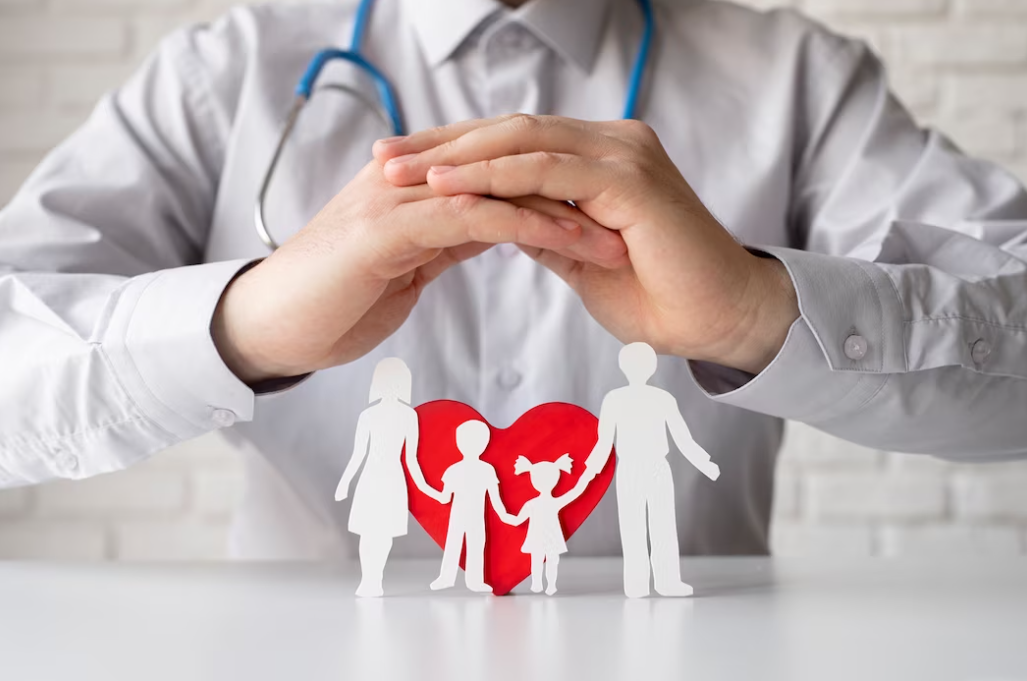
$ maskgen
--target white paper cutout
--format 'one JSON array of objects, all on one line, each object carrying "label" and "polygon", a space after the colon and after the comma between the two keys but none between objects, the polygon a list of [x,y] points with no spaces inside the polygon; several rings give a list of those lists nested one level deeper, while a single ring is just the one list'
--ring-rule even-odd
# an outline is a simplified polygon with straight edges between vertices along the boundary
[{"label": "white paper cutout", "polygon": [[576,487],[584,488],[604,467],[615,444],[618,460],[615,477],[624,564],[624,589],[627,597],[643,597],[649,595],[651,568],[655,589],[662,596],[690,596],[693,587],[681,581],[673,480],[667,458],[669,452],[668,429],[679,451],[701,472],[712,480],[719,478],[720,469],[693,439],[673,395],[647,383],[657,369],[657,357],[653,348],[642,342],[624,346],[619,355],[619,365],[629,382],[628,386],[612,390],[604,399],[600,412],[598,440],[586,462],[586,470]]},{"label": "white paper cutout", "polygon": [[559,517],[559,512],[583,493],[587,485],[580,485],[559,497],[553,497],[552,492],[559,481],[561,472],[571,473],[573,462],[569,454],[564,454],[555,462],[544,462],[532,463],[522,455],[515,461],[515,474],[529,473],[532,484],[540,494],[524,503],[517,515],[503,521],[514,526],[528,521],[527,534],[521,550],[531,555],[531,591],[538,594],[543,588],[543,567],[547,583],[546,594],[551,596],[557,592],[556,582],[558,575],[559,556],[568,550]]},{"label": "white paper cutout", "polygon": [[366,459],[366,463],[356,484],[348,522],[349,531],[360,536],[359,550],[362,578],[355,595],[363,597],[379,597],[383,595],[383,574],[395,537],[407,535],[409,508],[406,480],[400,456],[405,446],[407,467],[417,487],[427,495],[441,501],[442,494],[427,484],[416,458],[419,434],[417,413],[410,405],[412,380],[410,370],[400,358],[388,358],[380,361],[374,371],[369,397],[370,406],[361,413],[357,425],[353,453],[337,487],[335,497],[337,501],[348,498],[350,485]]},{"label": "white paper cutout", "polygon": [[443,504],[452,502],[446,542],[439,577],[429,585],[433,591],[455,586],[461,550],[466,542],[465,568],[465,584],[474,592],[491,593],[493,588],[484,582],[484,552],[486,539],[485,522],[485,498],[487,494],[498,515],[505,521],[512,518],[507,512],[499,494],[498,479],[494,468],[479,458],[487,448],[491,435],[488,424],[471,419],[456,428],[456,444],[464,459],[450,466],[442,476],[444,488],[439,500]]}]

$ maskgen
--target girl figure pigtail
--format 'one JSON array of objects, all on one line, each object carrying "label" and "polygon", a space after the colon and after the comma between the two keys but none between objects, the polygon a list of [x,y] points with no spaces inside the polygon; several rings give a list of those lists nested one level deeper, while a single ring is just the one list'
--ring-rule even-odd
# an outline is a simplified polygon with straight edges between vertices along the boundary
[{"label": "girl figure pigtail", "polygon": [[521,550],[531,555],[531,591],[537,594],[543,590],[543,571],[547,582],[546,594],[553,595],[557,590],[556,583],[558,574],[559,556],[567,551],[565,539],[559,516],[561,510],[581,495],[585,488],[579,486],[559,497],[554,497],[552,493],[559,481],[561,473],[571,473],[573,461],[569,454],[564,454],[555,462],[543,462],[533,463],[523,456],[517,458],[513,470],[518,475],[528,473],[533,487],[540,492],[538,496],[526,502],[509,524],[518,525],[528,521],[527,535]]}]

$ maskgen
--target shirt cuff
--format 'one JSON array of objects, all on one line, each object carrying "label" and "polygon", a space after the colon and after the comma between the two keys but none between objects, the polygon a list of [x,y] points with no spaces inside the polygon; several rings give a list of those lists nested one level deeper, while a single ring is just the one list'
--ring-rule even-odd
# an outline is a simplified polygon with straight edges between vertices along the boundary
[{"label": "shirt cuff", "polygon": [[890,374],[905,372],[906,364],[903,343],[903,307],[889,277],[883,270],[868,262],[783,248],[763,248],[762,252],[778,259],[785,265],[796,291],[801,317],[794,322],[778,356],[757,376],[702,362],[690,362],[689,367],[696,384],[713,400],[765,414],[812,423],[827,421],[858,410],[877,394]]},{"label": "shirt cuff", "polygon": [[190,439],[212,430],[252,419],[255,393],[226,366],[214,343],[210,328],[215,309],[226,287],[251,260],[235,260],[159,271],[132,279],[121,292],[102,341],[102,346],[116,374],[130,396],[145,415],[177,439]]}]

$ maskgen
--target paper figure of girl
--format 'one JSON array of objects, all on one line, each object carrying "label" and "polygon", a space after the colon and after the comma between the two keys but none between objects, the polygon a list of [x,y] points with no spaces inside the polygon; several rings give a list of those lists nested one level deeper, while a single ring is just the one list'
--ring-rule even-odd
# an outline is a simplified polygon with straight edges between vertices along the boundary
[{"label": "paper figure of girl", "polygon": [[366,463],[356,485],[348,522],[349,531],[360,536],[359,553],[362,577],[355,595],[365,597],[383,596],[382,582],[384,569],[395,537],[406,535],[408,530],[408,494],[401,456],[405,446],[407,468],[418,489],[434,499],[441,499],[441,493],[427,484],[416,458],[419,435],[417,412],[410,406],[412,377],[410,370],[400,358],[386,358],[378,363],[374,372],[369,397],[370,406],[362,412],[358,420],[353,453],[338,485],[335,496],[336,501],[348,498],[350,485],[366,458]]},{"label": "paper figure of girl", "polygon": [[531,591],[538,594],[543,588],[543,568],[547,583],[546,594],[551,595],[557,592],[556,582],[558,575],[559,556],[568,550],[559,517],[560,511],[583,493],[585,486],[579,486],[559,497],[554,497],[552,493],[560,478],[561,472],[571,473],[572,460],[569,454],[564,454],[555,462],[543,462],[533,463],[523,456],[516,460],[514,470],[517,475],[529,473],[532,485],[541,494],[527,501],[516,516],[504,520],[513,526],[528,522],[527,534],[521,550],[531,555]]}]

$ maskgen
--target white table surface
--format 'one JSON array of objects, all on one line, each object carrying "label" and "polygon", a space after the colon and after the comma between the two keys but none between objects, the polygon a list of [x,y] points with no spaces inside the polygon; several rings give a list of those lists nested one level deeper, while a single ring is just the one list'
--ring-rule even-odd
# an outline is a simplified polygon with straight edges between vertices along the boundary
[{"label": "white table surface", "polygon": [[684,575],[696,588],[696,598],[627,600],[620,593],[620,561],[565,560],[561,565],[560,593],[554,597],[518,594],[501,598],[470,594],[461,587],[441,594],[428,591],[437,563],[395,563],[386,572],[386,599],[354,599],[355,566],[303,565],[90,565],[0,562],[0,679],[7,681],[235,680],[406,679],[620,679],[915,680],[1027,681],[1027,560],[902,562],[883,560],[825,562],[736,558],[684,560]]}]

